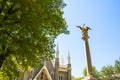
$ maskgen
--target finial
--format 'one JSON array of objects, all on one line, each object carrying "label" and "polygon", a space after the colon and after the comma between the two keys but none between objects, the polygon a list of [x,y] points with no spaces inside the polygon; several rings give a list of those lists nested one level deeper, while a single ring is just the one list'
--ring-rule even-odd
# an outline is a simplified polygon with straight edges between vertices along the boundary
[{"label": "finial", "polygon": [[69,51],[68,50],[68,55],[67,60],[68,58],[68,64],[70,64],[70,58],[71,60],[70,55]]},{"label": "finial", "polygon": [[57,47],[56,54],[56,58],[59,58],[59,46],[57,42]]},{"label": "finial", "polygon": [[85,26],[85,22],[82,26],[83,28]]}]

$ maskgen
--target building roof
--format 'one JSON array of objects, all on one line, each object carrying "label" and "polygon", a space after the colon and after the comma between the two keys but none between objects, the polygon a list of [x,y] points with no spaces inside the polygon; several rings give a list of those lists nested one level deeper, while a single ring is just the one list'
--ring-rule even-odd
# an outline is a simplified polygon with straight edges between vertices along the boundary
[{"label": "building roof", "polygon": [[50,75],[53,70],[54,72],[54,67],[52,61],[47,61],[46,64],[46,66],[49,72]]},{"label": "building roof", "polygon": [[48,73],[46,74],[48,79],[51,80],[52,80],[51,76],[46,65],[44,65],[38,72],[34,77],[33,80],[36,80],[40,73],[41,74],[43,72]]},{"label": "building roof", "polygon": [[51,72],[55,70],[54,69],[52,61],[47,61],[46,64],[43,65],[38,69],[34,72],[33,76],[33,80],[41,73],[43,69],[45,69],[47,73],[49,78],[51,78]]}]

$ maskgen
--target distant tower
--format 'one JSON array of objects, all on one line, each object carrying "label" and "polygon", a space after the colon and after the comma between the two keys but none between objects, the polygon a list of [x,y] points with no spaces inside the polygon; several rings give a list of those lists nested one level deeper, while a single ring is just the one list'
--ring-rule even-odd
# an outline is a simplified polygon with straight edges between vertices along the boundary
[{"label": "distant tower", "polygon": [[57,43],[56,57],[55,60],[55,80],[59,80],[59,70],[58,72],[59,64],[59,47]]},{"label": "distant tower", "polygon": [[71,65],[70,58],[71,60],[70,55],[70,53],[68,51],[68,58],[67,56],[68,61],[68,65],[67,63],[68,69],[68,80],[71,80]]}]

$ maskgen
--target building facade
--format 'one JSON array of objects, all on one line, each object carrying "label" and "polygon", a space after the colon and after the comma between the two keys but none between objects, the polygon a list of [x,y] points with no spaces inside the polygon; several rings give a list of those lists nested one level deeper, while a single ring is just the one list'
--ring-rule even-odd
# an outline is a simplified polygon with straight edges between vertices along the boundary
[{"label": "building facade", "polygon": [[21,80],[71,80],[71,66],[70,59],[70,55],[68,52],[68,57],[67,58],[68,60],[66,65],[64,65],[64,61],[62,58],[61,63],[61,65],[59,61],[60,61],[59,58],[59,49],[57,44],[56,56],[54,60],[44,62],[43,66],[39,69],[38,70],[34,70],[30,72],[26,72],[22,78]]}]

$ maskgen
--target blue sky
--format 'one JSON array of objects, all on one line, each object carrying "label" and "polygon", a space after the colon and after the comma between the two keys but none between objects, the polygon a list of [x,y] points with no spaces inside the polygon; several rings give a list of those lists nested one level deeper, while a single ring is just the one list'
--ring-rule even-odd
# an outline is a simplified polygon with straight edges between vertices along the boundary
[{"label": "blue sky", "polygon": [[70,34],[68,35],[62,34],[58,36],[55,42],[55,43],[59,42],[60,58],[62,55],[65,59],[63,60],[65,60],[69,50],[71,57],[72,71],[72,75],[76,77],[78,77],[82,76],[82,72],[85,66],[86,66],[84,50],[84,46],[83,41],[81,38],[81,31],[77,28],[75,27],[78,25],[82,26],[84,23],[92,29],[93,30],[89,31],[89,37],[90,35],[89,41],[90,51],[92,60],[92,64],[99,70],[104,66],[109,65],[113,65],[115,60],[119,58],[120,56],[120,0],[64,0],[64,1],[67,5],[64,9],[64,15],[63,15],[66,20],[68,25],[68,29],[70,32]]}]

